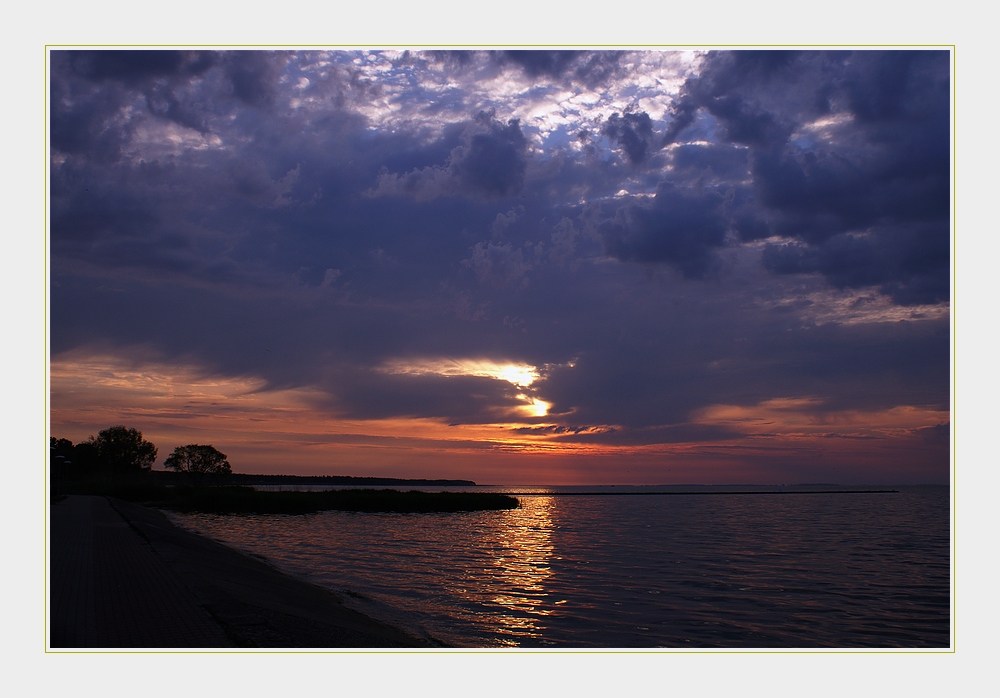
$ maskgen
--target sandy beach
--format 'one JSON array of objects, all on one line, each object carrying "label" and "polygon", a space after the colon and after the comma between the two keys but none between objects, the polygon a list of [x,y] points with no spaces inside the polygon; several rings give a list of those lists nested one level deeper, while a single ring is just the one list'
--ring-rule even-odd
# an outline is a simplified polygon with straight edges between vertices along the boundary
[{"label": "sandy beach", "polygon": [[161,512],[113,498],[72,495],[50,506],[49,646],[52,650],[98,648],[142,649],[249,648],[421,648],[429,644],[343,606],[334,593],[280,573],[271,566],[204,537],[173,526]]}]

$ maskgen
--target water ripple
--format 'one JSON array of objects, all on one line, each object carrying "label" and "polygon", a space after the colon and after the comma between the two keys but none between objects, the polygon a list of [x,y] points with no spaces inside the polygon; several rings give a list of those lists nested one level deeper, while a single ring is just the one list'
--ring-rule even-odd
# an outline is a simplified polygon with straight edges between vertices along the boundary
[{"label": "water ripple", "polygon": [[176,515],[176,522],[269,560],[288,572],[346,595],[345,602],[359,610],[454,646],[691,647],[948,647],[950,640],[950,514],[948,488],[909,488],[895,494],[758,497],[521,497],[522,508],[513,511],[415,515],[330,512],[306,516],[250,516]]}]

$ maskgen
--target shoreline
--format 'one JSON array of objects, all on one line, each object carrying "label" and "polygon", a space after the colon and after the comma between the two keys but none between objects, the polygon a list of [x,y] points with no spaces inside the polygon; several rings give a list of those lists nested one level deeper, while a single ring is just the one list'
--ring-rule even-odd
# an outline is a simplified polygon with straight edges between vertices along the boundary
[{"label": "shoreline", "polygon": [[244,648],[407,649],[430,648],[439,646],[346,607],[335,593],[283,573],[269,564],[199,534],[175,526],[163,512],[114,498],[74,495],[50,506],[50,578],[49,646],[52,650],[102,648],[139,649]]}]

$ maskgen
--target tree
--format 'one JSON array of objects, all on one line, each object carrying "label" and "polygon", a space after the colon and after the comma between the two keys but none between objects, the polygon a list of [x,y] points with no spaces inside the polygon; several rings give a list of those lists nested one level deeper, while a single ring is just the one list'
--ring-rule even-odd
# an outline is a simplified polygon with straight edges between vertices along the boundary
[{"label": "tree", "polygon": [[179,446],[175,448],[172,454],[167,457],[164,463],[165,467],[173,470],[198,476],[204,475],[223,476],[233,473],[226,454],[220,452],[211,445],[200,445],[193,444],[185,446]]},{"label": "tree", "polygon": [[53,480],[63,480],[71,475],[73,468],[73,459],[74,447],[71,441],[67,439],[58,439],[55,437],[50,437],[50,473]]},{"label": "tree", "polygon": [[144,440],[140,431],[120,425],[115,425],[99,432],[97,438],[91,437],[88,442],[95,450],[101,469],[117,475],[147,473],[156,459],[157,449],[154,444]]},{"label": "tree", "polygon": [[66,462],[72,462],[74,447],[73,443],[67,439],[50,436],[50,464],[55,465],[60,465]]},{"label": "tree", "polygon": [[53,469],[53,473],[57,472],[61,475],[76,477],[90,475],[96,469],[97,459],[97,454],[93,444],[93,439],[74,445],[69,439],[50,437],[50,464]]},{"label": "tree", "polygon": [[74,466],[74,473],[81,475],[88,476],[93,474],[99,470],[99,459],[96,448],[92,440],[88,441],[82,441],[74,446],[72,459]]}]

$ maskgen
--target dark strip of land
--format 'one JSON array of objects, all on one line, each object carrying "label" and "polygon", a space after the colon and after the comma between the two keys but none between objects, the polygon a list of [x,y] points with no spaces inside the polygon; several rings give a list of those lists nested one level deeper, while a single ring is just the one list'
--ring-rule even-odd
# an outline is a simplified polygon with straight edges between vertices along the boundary
[{"label": "dark strip of land", "polygon": [[285,575],[262,562],[206,538],[174,527],[161,512],[111,497],[69,496],[51,506],[49,644],[50,648],[226,648],[412,648],[432,645],[344,607],[333,593]]},{"label": "dark strip of land", "polygon": [[309,491],[282,490],[278,491],[262,491],[248,486],[192,484],[198,480],[182,480],[174,485],[159,484],[145,477],[115,480],[99,478],[60,482],[54,490],[60,494],[108,496],[150,506],[178,511],[226,514],[307,514],[333,510],[376,513],[449,513],[512,509],[519,507],[517,498],[505,494],[486,492],[430,492],[415,490],[356,488]]},{"label": "dark strip of land", "polygon": [[176,511],[230,514],[306,514],[332,510],[375,513],[453,513],[517,508],[520,502],[513,496],[495,493],[473,492],[435,492],[363,489],[313,491],[304,492],[294,491],[263,492],[248,487],[216,487],[161,488],[148,494],[145,500]]},{"label": "dark strip of land", "polygon": [[578,496],[707,496],[730,495],[790,495],[807,494],[811,495],[820,494],[879,494],[898,493],[897,489],[880,490],[820,490],[798,491],[673,491],[648,492],[644,491],[634,492],[623,491],[619,492],[516,492],[506,493],[510,496],[524,497],[533,496],[557,497]]}]

